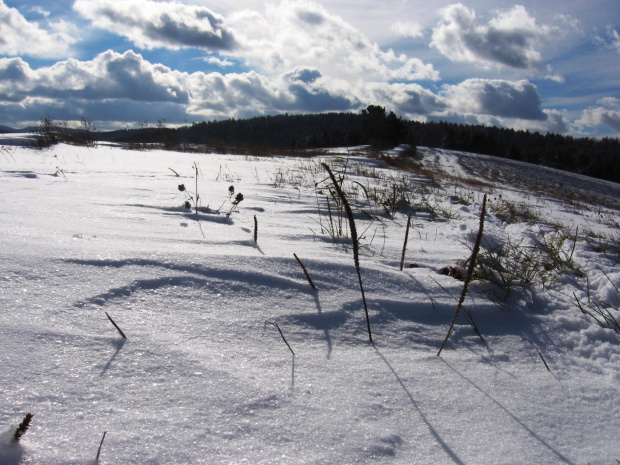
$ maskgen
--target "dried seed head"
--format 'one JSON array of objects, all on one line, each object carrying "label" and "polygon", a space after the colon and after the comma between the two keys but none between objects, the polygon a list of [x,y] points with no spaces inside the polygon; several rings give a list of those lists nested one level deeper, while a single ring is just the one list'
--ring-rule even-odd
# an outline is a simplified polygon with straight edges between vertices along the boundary
[{"label": "dried seed head", "polygon": [[178,185],[178,190],[182,192],[186,190],[185,186],[183,185],[185,184],[182,184]]},{"label": "dried seed head", "polygon": [[237,203],[237,204],[244,200],[244,197],[242,193],[238,193],[236,197],[235,198],[235,203]]},{"label": "dried seed head", "polygon": [[187,209],[191,209],[191,203],[188,201],[187,200],[184,204],[184,207]]},{"label": "dried seed head", "polygon": [[27,431],[29,429],[30,423],[34,415],[30,413],[27,413],[27,414],[23,420],[18,426],[14,434],[14,439],[15,441],[19,441],[20,439]]}]

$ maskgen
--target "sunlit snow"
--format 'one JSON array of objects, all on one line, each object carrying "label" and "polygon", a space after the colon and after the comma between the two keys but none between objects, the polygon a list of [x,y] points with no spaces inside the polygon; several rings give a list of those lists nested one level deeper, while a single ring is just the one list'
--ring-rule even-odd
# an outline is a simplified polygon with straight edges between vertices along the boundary
[{"label": "sunlit snow", "polygon": [[[620,186],[531,166],[424,148],[422,165],[436,178],[398,171],[355,150],[334,150],[319,158],[260,157],[128,150],[117,147],[84,148],[62,145],[42,151],[6,146],[0,152],[0,464],[94,464],[103,431],[107,431],[98,464],[360,464],[364,463],[446,464],[610,464],[620,460],[620,334],[582,313],[575,302],[606,302],[611,316],[620,319],[618,224]],[[574,269],[544,271],[547,282],[529,287],[514,284],[508,297],[489,281],[474,280],[465,303],[484,339],[483,343],[462,314],[441,357],[436,356],[450,324],[464,283],[438,271],[470,256],[485,192],[491,205],[485,220],[485,245],[513,243],[527,251],[554,238],[559,227],[574,234],[560,246],[562,257],[572,257]],[[327,210],[330,184],[321,162],[326,162],[344,181],[360,236],[361,269],[375,344],[369,344],[361,295],[348,236],[349,226],[333,200]],[[506,200],[527,207],[541,218],[534,223],[502,221],[492,208]],[[386,209],[368,197],[399,195],[402,186],[413,208]],[[18,443],[11,437],[27,412],[34,414],[30,428]],[[399,271],[408,212],[412,214],[404,271]],[[197,183],[199,215],[182,207],[189,194],[194,203]],[[300,257],[318,289],[313,291],[293,254]],[[234,209],[230,186],[245,199]],[[124,340],[107,318],[106,311],[127,336]],[[278,325],[295,355],[286,345],[270,321]]]}]

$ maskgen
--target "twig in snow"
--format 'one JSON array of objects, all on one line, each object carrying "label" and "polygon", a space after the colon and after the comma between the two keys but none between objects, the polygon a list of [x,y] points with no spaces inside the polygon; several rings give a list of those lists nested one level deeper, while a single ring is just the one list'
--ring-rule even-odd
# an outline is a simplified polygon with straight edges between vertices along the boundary
[{"label": "twig in snow", "polygon": [[317,289],[310,276],[306,268],[302,262],[296,254],[295,252],[294,255],[294,256],[301,267],[312,289]]},{"label": "twig in snow", "polygon": [[103,434],[98,450],[96,457],[96,461],[99,461],[99,459],[103,443],[107,433],[107,431],[104,431]]},{"label": "twig in snow", "polygon": [[286,340],[278,324],[274,322],[267,320],[265,322],[265,326],[263,334],[266,330],[267,324],[271,324],[273,326],[278,330],[280,334],[282,339],[288,347],[294,357],[295,354],[288,342]]},{"label": "twig in snow", "polygon": [[110,321],[114,326],[120,334],[124,339],[127,339],[126,335],[124,333],[120,328],[114,321],[106,311],[105,313],[106,315]]},{"label": "twig in snow", "polygon": [[402,271],[404,266],[405,257],[407,244],[408,240],[409,231],[411,222],[411,215],[409,214],[408,216],[405,237],[403,247],[401,260],[400,265],[400,271]]},{"label": "twig in snow", "polygon": [[179,173],[174,170],[175,169],[169,168],[167,169],[171,170],[176,176],[176,177],[180,177]]},{"label": "twig in snow", "polygon": [[257,243],[258,225],[258,223],[256,215],[254,215],[254,242]]},{"label": "twig in snow", "polygon": [[551,371],[541,352],[534,344],[530,339],[524,336],[527,341],[533,346],[538,353],[546,368],[550,373]]}]

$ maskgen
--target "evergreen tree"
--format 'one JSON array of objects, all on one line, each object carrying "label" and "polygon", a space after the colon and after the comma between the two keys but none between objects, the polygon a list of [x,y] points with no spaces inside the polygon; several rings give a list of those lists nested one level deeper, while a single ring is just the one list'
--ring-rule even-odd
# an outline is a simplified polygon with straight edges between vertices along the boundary
[{"label": "evergreen tree", "polygon": [[406,133],[406,128],[400,119],[391,111],[387,115],[385,108],[374,105],[369,105],[366,109],[362,110],[362,124],[363,136],[367,143],[378,148],[390,148],[398,145],[401,139]]}]

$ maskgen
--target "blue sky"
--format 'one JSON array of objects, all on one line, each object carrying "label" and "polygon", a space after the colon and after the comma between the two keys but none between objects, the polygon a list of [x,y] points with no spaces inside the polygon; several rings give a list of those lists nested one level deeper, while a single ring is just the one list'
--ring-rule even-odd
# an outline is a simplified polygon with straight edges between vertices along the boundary
[{"label": "blue sky", "polygon": [[0,0],[0,125],[19,127],[35,123],[44,117],[70,122],[89,119],[100,129],[127,127],[164,118],[172,125],[219,119],[283,113],[356,112],[370,104],[379,104],[405,118],[427,121],[441,120],[583,136],[620,136],[620,10],[617,0],[484,1],[356,0],[316,1],[305,0],[239,1],[71,0]]}]

